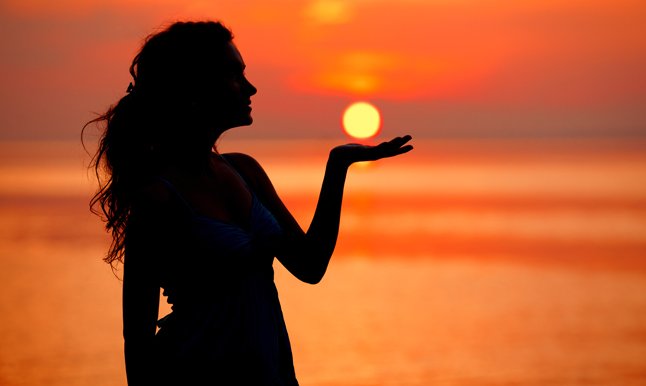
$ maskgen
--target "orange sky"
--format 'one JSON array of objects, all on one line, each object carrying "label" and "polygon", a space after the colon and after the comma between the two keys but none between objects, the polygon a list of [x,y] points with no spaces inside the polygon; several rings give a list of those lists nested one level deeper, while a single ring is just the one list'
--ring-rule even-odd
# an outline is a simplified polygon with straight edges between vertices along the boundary
[{"label": "orange sky", "polygon": [[179,19],[221,19],[232,28],[247,64],[249,75],[260,91],[253,101],[256,124],[236,136],[339,136],[340,113],[354,99],[370,100],[383,110],[385,136],[406,131],[418,136],[455,136],[464,137],[501,136],[646,135],[646,22],[646,2],[634,0],[526,0],[522,1],[482,0],[279,0],[269,1],[111,0],[91,1],[5,0],[0,6],[0,80],[0,138],[76,138],[82,122],[122,96],[129,81],[127,68],[143,37],[164,23]]}]

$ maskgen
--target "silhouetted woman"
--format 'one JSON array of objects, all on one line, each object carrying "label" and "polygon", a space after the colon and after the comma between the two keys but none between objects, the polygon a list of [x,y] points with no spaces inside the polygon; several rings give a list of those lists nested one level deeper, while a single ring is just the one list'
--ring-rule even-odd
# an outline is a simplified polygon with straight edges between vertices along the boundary
[{"label": "silhouetted woman", "polygon": [[[394,156],[411,150],[408,136],[374,146],[350,145],[335,147],[330,153],[318,203],[310,228],[304,232],[281,201],[263,169],[251,156],[238,153],[220,154],[214,145],[221,134],[232,127],[251,125],[251,98],[258,90],[245,78],[245,65],[228,29],[216,22],[175,23],[163,31],[149,36],[129,69],[134,79],[126,95],[93,123],[103,123],[104,131],[94,162],[101,188],[93,199],[92,208],[100,207],[114,240],[105,259],[110,264],[124,263],[123,312],[126,366],[128,385],[297,385],[288,336],[273,279],[274,256],[297,278],[312,285],[322,280],[337,240],[344,183],[348,167],[355,162]],[[158,321],[160,287],[172,305],[172,313]]]}]

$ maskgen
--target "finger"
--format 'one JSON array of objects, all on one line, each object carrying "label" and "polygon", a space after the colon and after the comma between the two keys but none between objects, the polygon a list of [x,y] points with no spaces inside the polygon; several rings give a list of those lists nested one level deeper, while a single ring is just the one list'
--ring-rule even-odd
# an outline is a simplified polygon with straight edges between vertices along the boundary
[{"label": "finger", "polygon": [[407,146],[389,149],[381,152],[379,154],[375,154],[376,159],[387,158],[394,157],[408,152],[412,150],[414,146],[410,145],[407,145]]},{"label": "finger", "polygon": [[413,148],[413,146],[412,145],[409,145],[391,150],[387,155],[384,156],[389,157],[395,156],[406,153],[412,150]]},{"label": "finger", "polygon": [[403,135],[405,136],[400,136],[393,138],[393,140],[397,140],[408,141],[413,138],[409,135]]},{"label": "finger", "polygon": [[397,137],[400,138],[403,142],[404,143],[405,143],[411,140],[412,138],[412,136],[410,135],[406,135],[402,137]]},{"label": "finger", "polygon": [[408,146],[401,147],[398,154],[403,154],[408,152],[412,150],[413,150],[414,147],[411,145],[406,145]]},{"label": "finger", "polygon": [[409,135],[406,135],[402,137],[396,137],[389,141],[388,143],[392,146],[400,147],[411,140],[413,138]]},{"label": "finger", "polygon": [[374,157],[379,158],[390,157],[405,153],[411,150],[414,148],[410,145],[403,147],[401,147],[412,139],[411,135],[406,135],[402,137],[395,137],[389,141],[383,142],[373,148],[375,153],[374,152]]}]

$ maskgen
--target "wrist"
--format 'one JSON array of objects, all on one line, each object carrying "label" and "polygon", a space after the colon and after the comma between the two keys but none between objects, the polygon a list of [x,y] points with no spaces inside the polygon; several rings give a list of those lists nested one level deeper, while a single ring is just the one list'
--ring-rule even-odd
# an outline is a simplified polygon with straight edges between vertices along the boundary
[{"label": "wrist", "polygon": [[327,166],[337,169],[348,169],[352,162],[342,155],[341,155],[339,151],[335,148],[330,151],[327,163]]}]

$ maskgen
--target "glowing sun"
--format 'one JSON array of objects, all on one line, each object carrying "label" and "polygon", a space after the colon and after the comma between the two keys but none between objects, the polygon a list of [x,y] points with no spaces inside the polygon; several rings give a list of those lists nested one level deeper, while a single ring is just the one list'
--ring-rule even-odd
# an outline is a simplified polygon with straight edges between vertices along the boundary
[{"label": "glowing sun", "polygon": [[381,127],[381,117],[378,109],[370,103],[364,102],[356,102],[347,107],[343,114],[342,121],[343,128],[346,134],[355,139],[365,139],[373,137],[378,134]]}]

